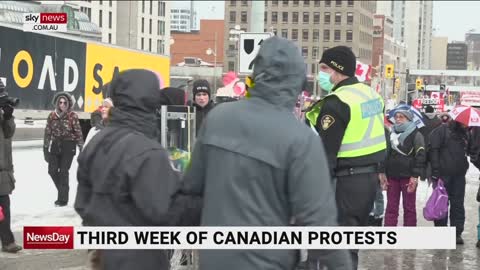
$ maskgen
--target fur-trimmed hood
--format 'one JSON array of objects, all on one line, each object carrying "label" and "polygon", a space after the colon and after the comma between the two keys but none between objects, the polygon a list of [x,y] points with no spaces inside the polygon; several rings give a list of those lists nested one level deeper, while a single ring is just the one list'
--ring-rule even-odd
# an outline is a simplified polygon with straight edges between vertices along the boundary
[{"label": "fur-trimmed hood", "polygon": [[68,101],[68,107],[67,111],[71,111],[73,109],[73,105],[74,105],[73,99],[71,94],[67,92],[58,92],[60,93],[56,93],[52,101],[52,104],[57,111],[58,107],[58,100],[62,97],[66,98]]}]

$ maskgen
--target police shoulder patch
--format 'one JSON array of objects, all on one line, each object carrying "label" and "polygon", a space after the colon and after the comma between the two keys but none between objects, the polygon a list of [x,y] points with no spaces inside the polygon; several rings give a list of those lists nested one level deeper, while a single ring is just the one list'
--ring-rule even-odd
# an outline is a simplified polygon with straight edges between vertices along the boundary
[{"label": "police shoulder patch", "polygon": [[323,130],[326,130],[334,124],[335,120],[331,115],[324,115],[321,119],[321,125]]}]

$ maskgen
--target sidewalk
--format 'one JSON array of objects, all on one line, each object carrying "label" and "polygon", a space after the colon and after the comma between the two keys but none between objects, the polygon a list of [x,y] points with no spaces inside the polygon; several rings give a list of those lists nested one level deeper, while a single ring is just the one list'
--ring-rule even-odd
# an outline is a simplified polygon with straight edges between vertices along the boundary
[{"label": "sidewalk", "polygon": [[[87,250],[23,250],[16,254],[0,253],[0,269],[5,270],[82,270],[86,270]],[[15,237],[20,245],[22,242],[22,232],[16,232]]]}]

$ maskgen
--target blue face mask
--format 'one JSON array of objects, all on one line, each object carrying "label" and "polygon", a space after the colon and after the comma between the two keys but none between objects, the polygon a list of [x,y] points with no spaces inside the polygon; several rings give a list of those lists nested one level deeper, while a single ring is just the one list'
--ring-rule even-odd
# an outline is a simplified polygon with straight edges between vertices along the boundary
[{"label": "blue face mask", "polygon": [[319,71],[317,77],[318,83],[321,88],[327,92],[330,93],[334,86],[334,85],[330,80],[330,74],[322,71]]}]

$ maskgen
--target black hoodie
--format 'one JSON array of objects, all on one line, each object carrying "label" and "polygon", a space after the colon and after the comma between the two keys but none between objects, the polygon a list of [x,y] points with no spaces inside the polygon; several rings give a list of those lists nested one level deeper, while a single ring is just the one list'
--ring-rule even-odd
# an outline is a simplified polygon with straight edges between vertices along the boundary
[{"label": "black hoodie", "polygon": [[[173,170],[168,154],[155,139],[156,129],[155,111],[161,101],[158,79],[154,73],[146,70],[128,70],[119,74],[112,84],[112,99],[115,105],[112,109],[109,125],[93,138],[86,149],[78,156],[78,187],[75,208],[83,220],[84,225],[93,226],[161,226],[175,224],[175,218],[169,215],[179,179],[178,173]],[[168,260],[164,250],[139,250],[129,251],[125,250],[111,251],[104,250],[102,259],[105,264],[103,269],[138,269],[147,270],[168,269]],[[181,208],[176,208],[181,212]]]}]

